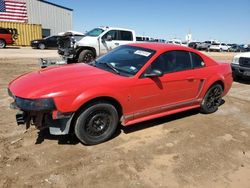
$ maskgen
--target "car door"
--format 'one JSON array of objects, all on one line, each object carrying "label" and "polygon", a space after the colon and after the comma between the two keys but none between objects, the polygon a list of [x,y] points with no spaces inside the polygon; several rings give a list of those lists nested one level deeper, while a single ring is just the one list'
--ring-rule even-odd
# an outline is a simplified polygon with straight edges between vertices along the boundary
[{"label": "car door", "polygon": [[101,55],[105,54],[113,49],[119,45],[117,45],[118,41],[118,34],[119,36],[118,30],[111,30],[109,31],[102,36],[99,42],[100,44],[100,55]]},{"label": "car door", "polygon": [[[150,72],[150,70],[158,69],[162,70],[165,74],[161,77],[149,78],[143,76],[135,83],[136,91],[134,94],[134,102],[135,112],[137,112],[134,117],[136,118],[140,115],[150,115],[164,111],[169,108],[179,107],[182,105],[186,105],[196,100],[199,93],[202,85],[204,81],[202,78],[203,76],[198,73],[199,71],[198,69],[194,69],[192,65],[192,54],[186,51],[170,51],[161,55],[147,68],[146,72]],[[204,66],[204,62],[200,62],[200,67]]]},{"label": "car door", "polygon": [[46,42],[46,46],[49,47],[53,48],[57,47],[57,37],[56,36],[52,36],[52,37],[47,38]]}]

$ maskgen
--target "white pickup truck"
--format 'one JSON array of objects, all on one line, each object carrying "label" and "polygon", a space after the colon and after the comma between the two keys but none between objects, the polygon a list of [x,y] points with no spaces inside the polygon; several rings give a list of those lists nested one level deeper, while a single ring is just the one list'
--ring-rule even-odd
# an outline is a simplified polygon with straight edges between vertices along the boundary
[{"label": "white pickup truck", "polygon": [[250,52],[245,52],[243,53],[237,54],[233,59],[232,63],[231,64],[232,71],[234,80],[239,80],[237,79],[245,78],[249,80],[250,80]]},{"label": "white pickup truck", "polygon": [[[63,51],[62,48],[57,51],[61,55],[70,62],[79,62],[88,63],[95,59],[97,57],[104,54],[113,49],[121,45],[136,42],[136,36],[134,31],[132,30],[120,28],[108,27],[100,27],[93,29],[85,34],[85,36],[79,41],[74,43],[69,46],[64,46],[64,47]],[[71,50],[65,50],[65,48],[69,49]],[[64,52],[67,51],[67,53]]]}]

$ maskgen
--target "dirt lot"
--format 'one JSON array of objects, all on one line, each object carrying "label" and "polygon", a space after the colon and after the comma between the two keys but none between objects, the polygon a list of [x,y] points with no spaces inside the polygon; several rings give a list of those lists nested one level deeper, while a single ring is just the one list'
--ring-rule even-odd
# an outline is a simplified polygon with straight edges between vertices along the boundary
[{"label": "dirt lot", "polygon": [[[42,57],[57,57],[56,50],[46,50],[42,51],[25,48],[23,49],[8,49],[0,50],[0,112],[1,116],[0,123],[0,187],[132,187],[181,187],[234,187],[247,188],[250,184],[250,87],[250,82],[234,83],[230,93],[224,98],[225,102],[216,113],[209,115],[204,115],[195,110],[166,117],[124,128],[116,134],[115,138],[105,143],[95,146],[85,146],[78,142],[74,136],[51,136],[45,131],[39,132],[31,127],[27,132],[23,126],[17,127],[15,121],[15,111],[9,108],[9,104],[12,100],[8,97],[6,88],[9,81],[19,75],[29,71],[38,69],[37,58]],[[220,60],[231,61],[233,53],[208,53],[213,57]]]}]

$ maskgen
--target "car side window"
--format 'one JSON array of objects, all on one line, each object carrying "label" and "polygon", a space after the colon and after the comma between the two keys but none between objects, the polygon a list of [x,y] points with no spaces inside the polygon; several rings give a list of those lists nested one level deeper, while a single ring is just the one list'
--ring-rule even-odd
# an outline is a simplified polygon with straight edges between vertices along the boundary
[{"label": "car side window", "polygon": [[193,68],[200,68],[205,66],[205,64],[202,58],[197,54],[190,52],[192,59],[192,64]]},{"label": "car side window", "polygon": [[133,37],[132,32],[128,31],[120,31],[119,34],[120,32],[119,40],[126,41],[133,41]]},{"label": "car side window", "polygon": [[58,39],[54,36],[47,39],[49,41],[56,41]]},{"label": "car side window", "polygon": [[189,52],[183,51],[169,51],[171,52],[167,52],[163,54],[162,54],[164,62],[164,73],[168,73],[180,71],[190,69],[192,68],[191,64],[191,60],[190,57]]},{"label": "car side window", "polygon": [[108,35],[110,35],[113,41],[114,40],[118,40],[118,31],[116,30],[111,30],[109,31],[101,38],[106,39]]},{"label": "car side window", "polygon": [[181,71],[185,70],[192,69],[192,65],[190,56],[189,52],[185,51],[170,51],[162,54],[157,58],[154,61],[146,71],[146,73],[150,72],[150,71],[155,69],[163,71],[165,73],[169,73]]}]

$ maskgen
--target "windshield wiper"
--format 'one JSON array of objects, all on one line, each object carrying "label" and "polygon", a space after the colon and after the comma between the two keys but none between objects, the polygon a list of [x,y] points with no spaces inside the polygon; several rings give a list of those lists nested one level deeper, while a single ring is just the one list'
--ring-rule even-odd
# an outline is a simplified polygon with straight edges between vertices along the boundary
[{"label": "windshield wiper", "polygon": [[111,64],[107,62],[103,62],[100,64],[104,64],[115,72],[115,73],[120,74],[120,73],[117,68],[116,68]]}]

